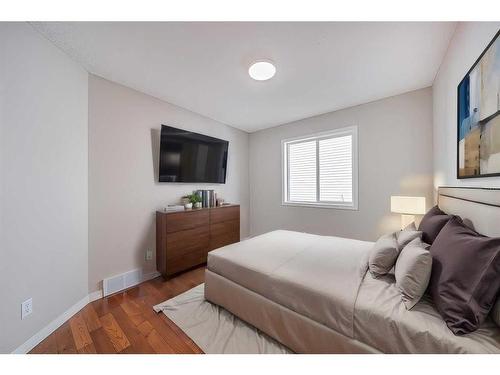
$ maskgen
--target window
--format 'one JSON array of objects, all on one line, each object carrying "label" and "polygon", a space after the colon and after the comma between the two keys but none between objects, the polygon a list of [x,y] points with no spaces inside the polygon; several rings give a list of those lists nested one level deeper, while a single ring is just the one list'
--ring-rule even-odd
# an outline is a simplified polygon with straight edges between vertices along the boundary
[{"label": "window", "polygon": [[283,168],[283,205],[289,205],[357,209],[357,127],[350,127],[328,132],[297,138],[282,141]]}]

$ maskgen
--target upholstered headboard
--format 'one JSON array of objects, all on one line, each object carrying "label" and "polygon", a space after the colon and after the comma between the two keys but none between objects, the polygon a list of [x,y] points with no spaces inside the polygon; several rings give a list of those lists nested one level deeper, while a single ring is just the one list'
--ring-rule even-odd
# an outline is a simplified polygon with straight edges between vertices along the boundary
[{"label": "upholstered headboard", "polygon": [[447,187],[438,187],[438,206],[445,212],[449,214],[459,215],[461,217],[470,221],[476,231],[484,235],[494,237],[500,237],[500,189],[488,188]]}]

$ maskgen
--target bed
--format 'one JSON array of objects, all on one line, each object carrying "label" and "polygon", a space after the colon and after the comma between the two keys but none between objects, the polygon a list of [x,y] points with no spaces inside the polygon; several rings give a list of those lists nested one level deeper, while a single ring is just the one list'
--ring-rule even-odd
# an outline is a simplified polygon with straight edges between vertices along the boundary
[{"label": "bed", "polygon": [[[278,230],[209,252],[205,282],[205,299],[221,306],[298,353],[500,353],[500,328],[489,319],[475,332],[462,336],[455,336],[448,328],[434,307],[430,298],[426,297],[411,310],[405,309],[391,275],[375,279],[362,266],[366,253],[372,248],[372,242]],[[440,188],[438,192],[439,207],[448,213],[459,215],[470,220],[478,232],[491,236],[500,236],[500,191],[487,189]]]}]

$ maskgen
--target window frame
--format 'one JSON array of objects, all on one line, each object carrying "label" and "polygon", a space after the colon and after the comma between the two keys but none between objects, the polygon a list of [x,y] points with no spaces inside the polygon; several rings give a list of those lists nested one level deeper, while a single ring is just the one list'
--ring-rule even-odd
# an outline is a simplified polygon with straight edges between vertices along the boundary
[{"label": "window frame", "polygon": [[[358,210],[358,126],[349,126],[328,131],[288,138],[281,141],[281,160],[282,200],[282,206],[310,207],[349,210]],[[288,145],[295,143],[299,143],[314,140],[316,141],[316,196],[319,197],[319,191],[320,187],[319,178],[319,149],[318,144],[319,140],[346,136],[352,135],[352,202],[350,203],[319,201],[312,202],[288,201],[289,194],[288,187],[289,176],[288,159]]]}]

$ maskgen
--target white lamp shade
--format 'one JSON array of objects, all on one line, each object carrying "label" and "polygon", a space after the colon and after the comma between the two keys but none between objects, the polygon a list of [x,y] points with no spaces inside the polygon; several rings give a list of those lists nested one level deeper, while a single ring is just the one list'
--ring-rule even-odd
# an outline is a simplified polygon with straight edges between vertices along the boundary
[{"label": "white lamp shade", "polygon": [[391,212],[404,214],[417,215],[421,215],[425,214],[426,210],[426,202],[425,197],[396,196],[391,196]]}]

